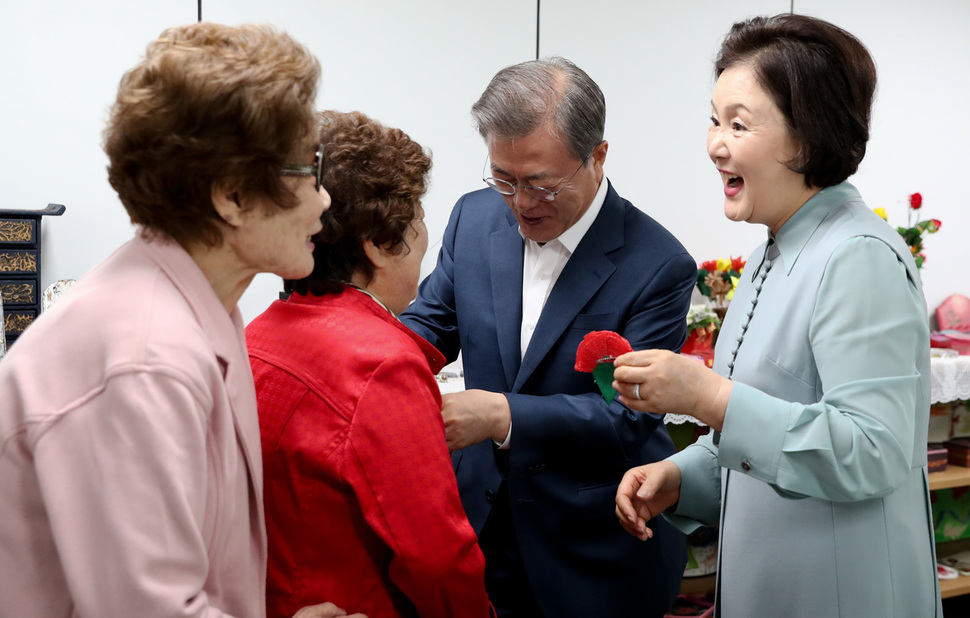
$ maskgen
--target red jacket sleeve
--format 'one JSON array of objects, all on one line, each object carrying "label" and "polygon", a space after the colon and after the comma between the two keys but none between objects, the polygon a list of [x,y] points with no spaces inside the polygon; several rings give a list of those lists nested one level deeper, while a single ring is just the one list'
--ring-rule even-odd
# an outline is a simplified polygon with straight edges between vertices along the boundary
[{"label": "red jacket sleeve", "polygon": [[390,358],[373,373],[360,398],[351,429],[344,463],[344,476],[354,489],[366,521],[393,552],[390,568],[390,578],[409,598],[423,618],[454,616],[489,616],[491,611],[484,584],[484,559],[478,546],[476,536],[464,513],[444,436],[440,395],[426,363],[422,365],[417,357],[404,355]]}]

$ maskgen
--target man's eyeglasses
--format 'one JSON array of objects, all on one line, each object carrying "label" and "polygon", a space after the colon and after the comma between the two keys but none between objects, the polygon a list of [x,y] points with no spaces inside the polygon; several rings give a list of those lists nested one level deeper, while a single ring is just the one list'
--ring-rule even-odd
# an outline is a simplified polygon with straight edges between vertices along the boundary
[{"label": "man's eyeglasses", "polygon": [[286,164],[281,167],[281,175],[286,176],[299,176],[303,177],[307,176],[316,177],[315,188],[319,193],[322,182],[322,162],[323,146],[321,142],[319,145],[315,155],[314,163],[310,165]]},{"label": "man's eyeglasses", "polygon": [[[589,156],[583,159],[580,165],[558,190],[554,191],[547,188],[530,185],[521,186],[508,181],[489,176],[482,179],[491,188],[502,195],[511,196],[515,194],[517,190],[521,189],[524,193],[535,200],[546,201],[554,201],[558,195],[569,183],[578,172],[581,169],[588,163]],[[488,159],[486,159],[485,170],[488,170]],[[485,172],[483,169],[483,176]]]}]

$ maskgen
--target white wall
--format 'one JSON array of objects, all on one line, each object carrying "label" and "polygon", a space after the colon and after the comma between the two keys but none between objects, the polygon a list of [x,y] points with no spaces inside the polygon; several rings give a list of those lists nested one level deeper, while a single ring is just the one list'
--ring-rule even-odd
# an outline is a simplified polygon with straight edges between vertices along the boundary
[{"label": "white wall", "polygon": [[[714,258],[746,255],[765,239],[765,227],[731,222],[723,216],[723,191],[720,177],[706,154],[706,136],[710,125],[713,58],[724,35],[735,21],[749,16],[787,12],[789,0],[749,0],[727,4],[719,0],[692,0],[688,2],[643,2],[636,0],[613,0],[605,4],[614,18],[589,19],[587,3],[580,0],[545,0],[540,55],[563,55],[584,68],[603,90],[607,101],[607,139],[610,145],[605,170],[619,193],[656,219],[679,238],[698,263]],[[619,15],[630,15],[628,19],[615,19]]]},{"label": "white wall", "polygon": [[[431,241],[424,271],[430,272],[449,213],[457,198],[469,190],[479,188],[486,151],[478,134],[472,128],[469,110],[493,75],[504,66],[535,56],[535,10],[520,19],[510,19],[501,30],[482,27],[478,4],[445,0],[423,0],[419,2],[395,2],[391,0],[356,0],[352,2],[308,2],[301,0],[203,0],[203,19],[225,23],[268,22],[283,28],[317,55],[323,68],[322,87],[317,103],[321,108],[362,111],[388,125],[398,127],[433,152],[432,185],[423,202]],[[239,304],[249,320],[281,291],[280,279],[269,274],[258,276]],[[514,15],[521,12],[519,0],[496,0],[488,5],[498,15]]]},{"label": "white wall", "polygon": [[[101,133],[119,79],[164,27],[197,20],[195,0],[146,0],[136,3],[54,0],[0,1],[0,188],[0,208],[41,208],[51,201],[68,206],[62,218],[44,218],[43,285],[60,278],[77,278],[132,235],[130,223],[106,179]],[[560,54],[574,60],[599,82],[607,97],[609,153],[606,170],[619,192],[671,229],[699,261],[730,255],[746,255],[764,236],[761,227],[727,222],[721,213],[720,183],[705,153],[713,55],[732,22],[751,15],[788,11],[790,0],[741,0],[728,4],[713,1],[606,0],[593,7],[577,0],[546,0],[541,3],[540,55]],[[486,149],[471,127],[468,110],[498,68],[536,56],[536,3],[513,0],[496,0],[486,5],[445,0],[324,2],[300,0],[203,0],[203,18],[233,24],[254,20],[274,23],[308,46],[320,58],[324,73],[318,106],[345,110],[358,109],[405,131],[435,153],[432,187],[425,201],[431,238],[440,238],[451,206],[461,193],[478,187]],[[970,219],[958,172],[963,146],[970,143],[970,123],[961,116],[970,95],[970,3],[963,0],[886,0],[876,3],[835,0],[795,0],[794,10],[829,19],[861,37],[876,57],[880,80],[868,156],[853,180],[872,207],[885,206],[893,223],[905,222],[907,194],[918,191],[924,195],[923,215],[943,220],[942,232],[927,238],[924,280],[930,310],[952,293],[970,294],[970,273],[962,267]],[[245,318],[251,319],[273,300],[281,286],[277,278],[263,274],[240,301]],[[435,245],[425,261],[425,273],[433,265]]]},{"label": "white wall", "polygon": [[965,159],[970,141],[970,119],[967,114],[970,97],[970,3],[965,0],[884,0],[874,3],[839,0],[796,0],[795,10],[834,21],[857,36],[868,46],[876,61],[880,81],[872,120],[871,141],[859,172],[851,179],[872,207],[883,206],[889,214],[891,223],[905,225],[909,193],[920,192],[924,199],[921,218],[936,218],[944,222],[941,231],[923,241],[928,258],[921,272],[930,312],[953,292],[970,296],[970,271],[967,267],[970,225],[970,199],[963,186],[969,176]]},{"label": "white wall", "polygon": [[79,277],[132,235],[128,217],[106,179],[107,157],[100,148],[102,131],[122,73],[136,63],[147,45],[165,26],[193,21],[197,13],[195,0],[155,0],[150,2],[124,3],[108,0],[87,0],[80,2],[49,0],[0,0],[0,203],[0,208],[41,209],[51,202],[67,206],[64,216],[42,218],[43,264],[42,287],[57,279]]}]

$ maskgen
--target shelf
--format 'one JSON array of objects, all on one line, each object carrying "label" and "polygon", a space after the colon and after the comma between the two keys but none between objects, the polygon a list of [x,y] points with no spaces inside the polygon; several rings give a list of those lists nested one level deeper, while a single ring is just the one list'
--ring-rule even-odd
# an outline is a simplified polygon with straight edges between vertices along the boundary
[{"label": "shelf", "polygon": [[[715,591],[716,583],[716,574],[694,577],[683,577],[681,587],[681,594],[686,594],[698,596],[704,596]],[[967,577],[968,585],[970,585],[970,577]],[[954,593],[958,595],[963,593]]]},{"label": "shelf", "polygon": [[929,474],[929,487],[931,491],[936,490],[966,486],[970,486],[970,468],[949,464],[946,470],[938,472],[933,472]]},{"label": "shelf", "polygon": [[[955,579],[947,580],[939,580],[940,589],[942,598],[948,598],[962,595],[970,593],[970,576],[962,576]],[[942,542],[937,544],[937,554],[938,560],[946,556],[965,550],[970,549],[970,539],[958,539],[952,541]]]},{"label": "shelf", "polygon": [[970,593],[970,576],[961,576],[956,579],[944,580],[939,581],[941,596],[944,599],[959,596]]},{"label": "shelf", "polygon": [[[970,486],[970,468],[949,464],[945,471],[929,473],[929,486],[931,491],[941,489]],[[682,579],[681,593],[699,595],[703,595],[714,591],[716,576],[712,574],[707,576],[686,578]],[[970,594],[970,576],[962,576],[952,580],[940,580],[941,598],[948,598],[966,594]],[[937,551],[940,556],[944,556],[962,549],[970,549],[970,538],[937,544]]]},{"label": "shelf", "polygon": [[[942,489],[970,486],[970,468],[949,464],[946,470],[929,474],[929,486],[931,491]],[[962,576],[956,579],[939,581],[942,599],[970,594],[970,576]],[[970,547],[970,539],[961,539],[954,541],[946,542],[937,544],[938,558],[955,552]]]}]

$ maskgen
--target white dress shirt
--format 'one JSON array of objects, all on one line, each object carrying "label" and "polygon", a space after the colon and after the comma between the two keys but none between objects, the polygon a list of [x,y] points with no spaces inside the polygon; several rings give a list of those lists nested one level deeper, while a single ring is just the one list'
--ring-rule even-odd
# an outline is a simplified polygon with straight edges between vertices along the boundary
[{"label": "white dress shirt", "polygon": [[[608,184],[604,177],[588,209],[573,225],[553,240],[540,244],[523,236],[524,246],[522,281],[522,316],[520,340],[520,354],[523,359],[549,295],[570,257],[597,217],[605,200]],[[511,421],[510,428],[505,440],[499,446],[500,450],[509,448],[511,435]]]}]

